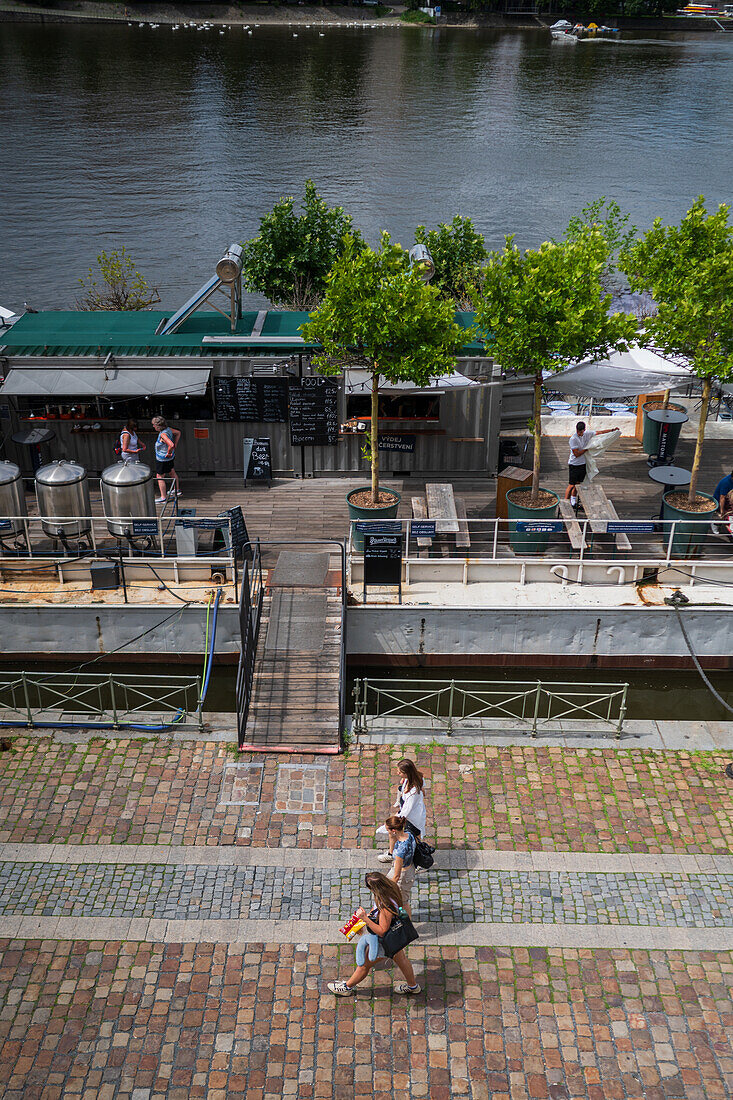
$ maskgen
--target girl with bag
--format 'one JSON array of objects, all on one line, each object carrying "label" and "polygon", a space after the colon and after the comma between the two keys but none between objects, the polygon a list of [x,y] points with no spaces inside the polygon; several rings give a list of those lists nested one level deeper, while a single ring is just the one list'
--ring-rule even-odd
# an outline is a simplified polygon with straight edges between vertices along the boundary
[{"label": "girl with bag", "polygon": [[393,865],[387,877],[398,885],[402,895],[404,907],[407,914],[411,918],[410,896],[415,877],[415,871],[414,858],[416,846],[416,839],[412,832],[407,830],[405,817],[393,815],[386,819],[385,825],[389,835],[391,848],[394,840],[393,853]]},{"label": "girl with bag", "polygon": [[[403,759],[398,762],[397,771],[400,782],[398,790],[398,797],[394,805],[395,810],[405,821],[405,827],[418,840],[425,830],[426,818],[426,810],[423,790],[424,778],[411,759]],[[393,863],[396,837],[386,829],[386,826],[382,826],[376,832],[381,833],[387,832],[389,837],[389,849],[378,856],[378,861],[382,863]]]},{"label": "girl with bag", "polygon": [[357,909],[355,914],[365,922],[366,930],[360,939],[357,948],[355,972],[345,981],[339,980],[328,984],[327,988],[337,996],[350,996],[357,985],[365,979],[379,957],[391,957],[407,980],[395,986],[395,991],[400,994],[415,995],[421,991],[411,964],[405,954],[405,947],[419,937],[404,909],[401,892],[397,885],[381,873],[371,872],[365,876],[365,884],[372,894],[375,905],[368,914],[363,908]]}]

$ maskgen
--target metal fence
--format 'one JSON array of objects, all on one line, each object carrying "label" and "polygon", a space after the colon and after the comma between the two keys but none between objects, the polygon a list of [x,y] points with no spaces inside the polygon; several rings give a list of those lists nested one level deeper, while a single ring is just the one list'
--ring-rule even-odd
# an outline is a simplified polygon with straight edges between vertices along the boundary
[{"label": "metal fence", "polygon": [[542,731],[561,730],[563,721],[595,723],[621,737],[626,714],[628,683],[604,683],[521,681],[517,682],[362,678],[354,682],[354,732],[367,734],[378,722],[383,728],[387,720],[413,728],[421,723],[450,735],[457,724],[474,729],[486,720],[508,720],[513,729],[524,725],[534,738]]},{"label": "metal fence", "polygon": [[56,728],[69,726],[93,729],[104,728],[161,731],[170,727],[203,729],[203,715],[199,705],[201,690],[200,677],[176,675],[122,675],[71,671],[32,674],[27,672],[0,673],[0,727]]},{"label": "metal fence", "polygon": [[236,681],[236,698],[238,733],[238,743],[241,748],[246,738],[246,729],[253,688],[256,655],[260,620],[264,593],[260,544],[255,542],[251,561],[244,561],[242,570],[240,590],[239,615],[241,646]]}]

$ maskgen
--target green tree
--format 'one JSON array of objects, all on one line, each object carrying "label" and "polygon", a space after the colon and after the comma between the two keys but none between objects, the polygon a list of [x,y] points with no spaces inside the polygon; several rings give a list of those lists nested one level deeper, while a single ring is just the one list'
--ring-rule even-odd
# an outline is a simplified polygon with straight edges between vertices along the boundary
[{"label": "green tree", "polygon": [[85,311],[109,310],[136,311],[147,309],[161,301],[157,289],[150,287],[146,279],[137,269],[134,261],[124,248],[108,252],[102,251],[97,257],[98,271],[90,268],[86,278],[79,279],[80,286],[84,288],[84,292],[76,301],[77,309]]},{"label": "green tree", "polygon": [[322,374],[339,374],[349,364],[366,364],[371,373],[371,419],[370,448],[372,503],[379,504],[378,396],[380,375],[390,382],[408,381],[424,387],[433,377],[453,372],[457,353],[469,335],[455,323],[453,304],[434,287],[424,284],[419,272],[410,267],[408,253],[399,245],[391,242],[389,234],[383,232],[379,248],[374,250],[352,237],[347,240],[344,253],[336,262],[328,278],[326,292],[322,303],[302,328],[305,341],[321,344],[322,350],[312,361]]},{"label": "green tree", "polygon": [[714,214],[707,214],[703,196],[699,196],[677,226],[663,226],[659,217],[641,239],[623,252],[620,262],[633,290],[650,290],[657,303],[657,312],[645,321],[646,339],[669,354],[685,356],[702,382],[702,404],[688,498],[691,505],[695,500],[708,410],[713,382],[726,383],[733,375],[733,227],[728,222],[730,206],[722,204]]},{"label": "green tree", "polygon": [[311,309],[318,305],[325,290],[326,278],[335,261],[343,254],[345,236],[361,239],[352,226],[352,217],[344,212],[342,207],[330,207],[319,194],[313,181],[307,179],[301,213],[296,212],[293,196],[281,197],[270,212],[260,218],[260,229],[257,236],[243,244],[243,279],[248,290],[264,294],[272,304],[295,310]]},{"label": "green tree", "polygon": [[538,250],[521,251],[508,236],[503,250],[491,253],[482,274],[481,287],[476,304],[477,323],[486,335],[487,347],[506,371],[534,374],[534,406],[532,424],[534,436],[534,459],[531,502],[539,503],[542,386],[544,373],[562,370],[572,362],[591,355],[600,356],[612,348],[625,348],[635,333],[636,319],[620,313],[609,314],[610,296],[603,293],[601,276],[608,259],[608,243],[598,228],[587,226],[562,242],[545,241]]},{"label": "green tree", "polygon": [[630,247],[636,235],[636,226],[629,225],[630,217],[628,213],[624,214],[616,201],[602,196],[582,209],[580,214],[570,219],[566,235],[568,239],[574,240],[583,236],[589,228],[597,228],[602,234],[606,242],[608,256],[600,276],[602,286],[606,292],[613,293],[621,289],[623,281],[619,278],[618,263],[619,255]]},{"label": "green tree", "polygon": [[415,241],[426,246],[432,257],[435,267],[432,283],[462,307],[471,308],[470,289],[476,282],[479,269],[488,255],[483,235],[476,230],[471,219],[456,215],[450,224],[442,223],[430,231],[420,224],[415,231]]}]

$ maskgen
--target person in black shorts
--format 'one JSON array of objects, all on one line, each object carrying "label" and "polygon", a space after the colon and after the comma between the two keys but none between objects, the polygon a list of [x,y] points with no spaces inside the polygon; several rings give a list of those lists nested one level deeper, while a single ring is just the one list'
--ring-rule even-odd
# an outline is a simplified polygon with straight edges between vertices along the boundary
[{"label": "person in black shorts", "polygon": [[166,482],[172,480],[175,486],[176,496],[180,496],[180,486],[177,474],[174,467],[175,452],[181,433],[176,429],[170,428],[162,417],[154,417],[151,424],[158,433],[155,445],[156,465],[156,475],[160,493],[157,503],[162,503],[166,500],[167,492]]},{"label": "person in black shorts", "polygon": [[565,495],[566,500],[570,499],[574,507],[577,500],[577,485],[585,480],[587,469],[586,461],[584,455],[591,440],[597,435],[607,434],[615,429],[607,429],[599,431],[587,430],[585,422],[577,422],[576,431],[569,439],[570,453],[568,464],[568,483]]}]

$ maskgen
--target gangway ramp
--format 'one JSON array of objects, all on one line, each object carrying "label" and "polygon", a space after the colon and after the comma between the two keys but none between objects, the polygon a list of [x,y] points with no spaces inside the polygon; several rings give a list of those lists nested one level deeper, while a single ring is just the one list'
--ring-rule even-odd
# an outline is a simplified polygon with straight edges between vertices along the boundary
[{"label": "gangway ramp", "polygon": [[242,748],[276,751],[339,752],[342,719],[343,633],[343,573],[332,568],[329,551],[309,552],[286,550],[281,552],[266,582],[253,672],[251,696]]}]

